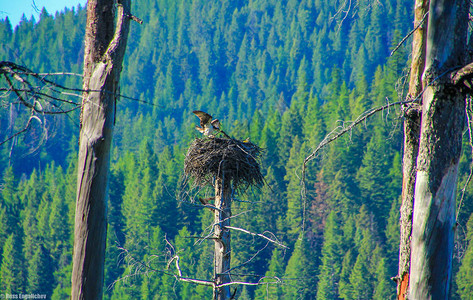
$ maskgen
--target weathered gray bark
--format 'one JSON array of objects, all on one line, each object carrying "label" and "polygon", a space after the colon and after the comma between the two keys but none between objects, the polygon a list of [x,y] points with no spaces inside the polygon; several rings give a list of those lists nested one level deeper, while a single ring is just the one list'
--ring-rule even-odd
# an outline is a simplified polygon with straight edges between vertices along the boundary
[{"label": "weathered gray bark", "polygon": [[403,166],[403,177],[402,196],[400,212],[400,236],[399,265],[397,281],[397,296],[399,300],[404,300],[408,288],[409,282],[410,259],[411,249],[412,218],[413,212],[414,194],[416,167],[416,162],[418,151],[418,147],[420,130],[421,112],[414,108],[406,113],[404,124],[404,143]]},{"label": "weathered gray bark", "polygon": [[443,0],[430,0],[425,69],[423,77],[425,89],[423,97],[421,132],[417,165],[411,248],[411,261],[408,299],[448,299],[451,279],[453,245],[455,222],[455,199],[458,165],[460,155],[462,131],[465,117],[464,96],[457,87],[453,85],[448,74],[454,69],[464,65],[467,35],[468,13],[468,1],[462,0],[451,1]]},{"label": "weathered gray bark", "polygon": [[110,150],[115,114],[116,94],[119,88],[119,81],[129,28],[129,17],[130,0],[121,0],[117,8],[117,20],[114,33],[114,21],[113,0],[89,0],[87,8],[87,24],[85,41],[84,76],[83,88],[92,92],[85,92],[81,117],[80,145],[79,149],[77,195],[76,203],[72,281],[71,299],[101,299],[103,282],[107,224],[107,191]]},{"label": "weathered gray bark", "polygon": [[[420,130],[421,114],[421,108],[419,104],[415,103],[406,108],[404,124],[404,143],[403,166],[403,175],[402,196],[400,214],[400,239],[399,266],[397,280],[397,299],[404,300],[408,288],[409,280],[410,258],[411,249],[410,247],[412,227],[412,220],[414,197],[416,163],[418,152]],[[413,35],[409,88],[408,99],[416,99],[420,94],[422,90],[422,74],[424,69],[425,59],[425,51],[427,22],[425,18],[428,8],[429,0],[415,0],[415,13],[414,28],[418,27]]]},{"label": "weathered gray bark", "polygon": [[230,183],[221,178],[217,178],[215,182],[215,207],[218,208],[214,210],[214,239],[215,243],[214,262],[214,279],[216,286],[214,290],[214,299],[218,300],[231,299],[230,286],[219,287],[219,285],[229,283],[231,279],[229,274],[231,253],[230,230],[225,227],[230,226],[232,189]]}]

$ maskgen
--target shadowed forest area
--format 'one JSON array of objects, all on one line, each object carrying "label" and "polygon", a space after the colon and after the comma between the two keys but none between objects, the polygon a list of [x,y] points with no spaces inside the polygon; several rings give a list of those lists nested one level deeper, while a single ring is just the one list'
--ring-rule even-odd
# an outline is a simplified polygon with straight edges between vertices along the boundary
[{"label": "shadowed forest area", "polygon": [[[111,159],[104,299],[212,299],[212,287],[175,280],[176,270],[167,263],[174,255],[179,254],[182,276],[205,280],[212,279],[213,241],[206,238],[212,230],[213,213],[201,205],[198,198],[212,197],[212,188],[193,189],[184,176],[184,161],[187,150],[199,133],[193,128],[199,121],[191,111],[203,110],[218,118],[225,133],[240,140],[248,139],[263,149],[260,164],[265,183],[264,187],[239,190],[233,201],[232,226],[267,235],[288,248],[239,231],[232,232],[232,280],[260,285],[239,285],[236,291],[237,299],[396,299],[396,284],[391,278],[397,276],[399,248],[399,213],[402,183],[403,115],[399,105],[381,111],[323,149],[306,167],[306,197],[301,196],[301,171],[304,160],[330,131],[343,129],[369,109],[404,100],[406,94],[411,42],[409,38],[391,55],[392,51],[413,28],[413,0],[370,1],[288,0],[219,1],[213,0],[137,0],[132,3],[132,14],[143,20],[143,25],[131,25],[121,78],[120,97],[117,107]],[[64,114],[34,114],[37,118],[26,131],[0,145],[0,293],[44,293],[53,299],[66,299],[70,296],[80,108]],[[24,19],[13,29],[8,19],[0,20],[0,61],[11,61],[40,73],[64,73],[53,75],[40,75],[65,87],[81,89],[86,11],[80,7],[53,15],[43,9],[39,20]],[[454,253],[451,299],[469,299],[473,292],[473,187],[469,185],[461,196],[470,172],[472,153],[468,132],[465,128],[459,171],[457,204],[458,222]],[[15,94],[1,90],[0,141],[4,141],[25,127],[32,114],[17,103]],[[80,104],[80,92],[62,91]],[[70,103],[62,103],[58,110],[70,110]],[[52,94],[52,87],[45,85],[41,91]]]}]

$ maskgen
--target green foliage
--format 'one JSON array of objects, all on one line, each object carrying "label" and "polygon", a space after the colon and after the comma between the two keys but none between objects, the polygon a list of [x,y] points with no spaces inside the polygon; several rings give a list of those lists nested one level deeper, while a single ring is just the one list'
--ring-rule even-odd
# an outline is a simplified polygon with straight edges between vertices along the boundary
[{"label": "green foliage", "polygon": [[26,279],[25,265],[21,249],[21,237],[12,233],[4,243],[2,255],[2,262],[0,270],[0,289],[6,294],[15,294],[23,292],[26,290],[25,277]]},{"label": "green foliage", "polygon": [[457,273],[455,282],[458,287],[457,292],[462,300],[469,299],[473,296],[473,241],[473,214],[471,214],[467,226],[467,235],[466,240],[468,245],[461,263],[458,273]]},{"label": "green foliage", "polygon": [[[238,287],[237,297],[251,299],[353,299],[358,298],[389,299],[396,289],[388,278],[396,275],[399,208],[401,185],[401,132],[394,109],[373,117],[327,147],[308,167],[306,176],[307,198],[301,198],[300,183],[302,162],[330,131],[348,125],[367,109],[397,100],[396,82],[406,64],[408,46],[401,48],[388,59],[389,45],[396,45],[410,29],[412,4],[406,0],[390,0],[383,4],[360,2],[346,14],[348,4],[325,0],[311,1],[203,1],[133,0],[133,14],[145,20],[142,26],[132,24],[122,74],[120,93],[141,101],[122,98],[118,100],[109,183],[109,208],[104,297],[108,299],[211,299],[212,287],[177,281],[174,264],[166,265],[172,256],[178,255],[183,276],[206,280],[213,280],[213,240],[207,238],[212,227],[213,211],[197,207],[195,197],[212,197],[213,189],[191,190],[181,181],[183,161],[189,144],[198,134],[193,128],[197,121],[191,112],[197,109],[207,111],[221,120],[224,130],[239,140],[248,137],[265,150],[261,164],[267,185],[260,190],[250,189],[234,197],[232,225],[276,239],[289,246],[289,250],[274,248],[263,239],[240,232],[232,232],[232,279],[255,283],[264,274],[263,286]],[[54,299],[65,299],[70,293],[70,283],[76,180],[75,169],[79,116],[77,111],[65,116],[42,116],[49,137],[42,141],[38,127],[0,147],[1,194],[0,199],[0,248],[3,252],[0,269],[1,291],[43,291]],[[82,72],[85,8],[80,8],[52,15],[43,10],[38,21],[25,19],[13,29],[8,19],[0,20],[0,60],[12,60],[38,72]],[[13,94],[0,112],[0,142],[16,131],[31,114],[9,103],[17,102]],[[456,279],[458,294],[467,300],[471,277],[471,238]],[[473,210],[471,184],[466,190],[458,221],[463,225]],[[471,158],[469,151],[464,151],[461,162],[459,189],[466,182]],[[69,87],[79,88],[81,78],[77,76],[47,77]],[[152,269],[136,267],[151,262]]]},{"label": "green foliage", "polygon": [[[284,263],[283,258],[279,249],[275,248],[272,253],[267,272],[265,274],[266,279],[264,284],[258,287],[255,293],[255,299],[282,299],[283,295],[283,283],[282,281],[278,283],[278,279],[281,279],[284,274]],[[292,281],[288,281],[289,283]]]},{"label": "green foliage", "polygon": [[46,248],[41,244],[35,248],[36,250],[32,259],[28,263],[28,286],[26,290],[30,293],[49,295],[51,295],[53,290],[54,277],[50,270],[53,263],[53,258],[48,252]]},{"label": "green foliage", "polygon": [[340,272],[342,263],[341,248],[341,232],[338,226],[340,219],[334,211],[331,211],[327,218],[324,233],[324,241],[321,254],[322,254],[321,263],[318,275],[317,295],[317,299],[336,299],[338,294],[337,287],[340,277]]}]

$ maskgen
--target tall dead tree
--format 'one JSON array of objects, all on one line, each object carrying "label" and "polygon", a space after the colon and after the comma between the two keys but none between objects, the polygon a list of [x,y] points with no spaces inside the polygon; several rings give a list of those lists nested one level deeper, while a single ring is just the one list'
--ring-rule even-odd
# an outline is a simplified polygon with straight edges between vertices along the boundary
[{"label": "tall dead tree", "polygon": [[215,193],[214,200],[214,205],[209,204],[207,200],[200,199],[203,204],[214,211],[213,233],[214,247],[214,277],[212,281],[213,291],[213,300],[225,300],[232,299],[230,285],[236,283],[231,281],[231,260],[231,239],[230,230],[235,228],[231,227],[231,204],[234,190],[246,191],[249,186],[261,187],[264,183],[258,160],[262,149],[250,142],[244,142],[230,138],[206,138],[204,139],[196,139],[190,146],[186,156],[184,170],[185,174],[193,178],[194,184],[198,186],[213,185]]},{"label": "tall dead tree", "polygon": [[[412,227],[412,219],[414,198],[416,163],[418,152],[421,116],[421,105],[415,102],[405,106],[404,133],[403,175],[400,217],[400,239],[399,266],[397,280],[397,299],[403,300],[407,291],[409,280],[410,258],[411,249],[410,246]],[[425,52],[427,25],[426,19],[429,1],[427,0],[416,0],[414,10],[415,15],[413,39],[412,46],[409,88],[407,100],[412,100],[420,97],[422,90],[422,74],[424,70],[425,60]]]},{"label": "tall dead tree", "polygon": [[410,270],[408,299],[447,299],[449,294],[451,278],[455,223],[455,200],[462,135],[465,117],[465,96],[451,78],[452,72],[465,65],[469,1],[461,0],[450,1],[444,0],[430,0],[425,65],[423,76],[422,120],[417,164],[411,244]]},{"label": "tall dead tree", "polygon": [[111,141],[115,119],[116,102],[119,88],[119,82],[129,29],[130,13],[130,0],[121,0],[117,2],[113,0],[89,0],[87,7],[87,21],[85,39],[84,78],[83,86],[84,92],[82,105],[80,139],[78,166],[77,196],[76,203],[71,299],[101,299],[103,282],[107,224],[107,191]]}]

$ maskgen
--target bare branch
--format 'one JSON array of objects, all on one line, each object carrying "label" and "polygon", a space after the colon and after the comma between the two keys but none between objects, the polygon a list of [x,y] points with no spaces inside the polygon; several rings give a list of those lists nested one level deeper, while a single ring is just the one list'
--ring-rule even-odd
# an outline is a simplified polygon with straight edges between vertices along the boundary
[{"label": "bare branch", "polygon": [[36,120],[41,124],[42,124],[41,120],[37,117],[33,115],[28,119],[28,121],[24,128],[18,131],[14,134],[4,140],[0,142],[0,146],[11,140],[22,133],[28,130],[30,126],[31,122],[31,120],[35,119]]},{"label": "bare branch", "polygon": [[[134,258],[127,249],[120,247],[119,248],[124,255],[124,259],[128,261],[128,265],[136,269],[131,273],[126,275],[116,280],[108,287],[109,289],[114,285],[119,282],[135,276],[143,275],[147,275],[151,272],[159,273],[165,275],[173,277],[177,280],[182,282],[186,282],[199,285],[209,286],[215,289],[221,287],[233,285],[246,285],[250,286],[276,284],[282,284],[283,282],[280,278],[275,276],[251,275],[259,278],[257,282],[233,281],[227,283],[223,283],[219,285],[214,281],[205,279],[200,279],[189,277],[184,275],[180,266],[180,256],[174,252],[175,250],[173,245],[165,237],[165,242],[170,248],[172,256],[166,263],[167,268],[164,270],[155,268],[150,264],[159,256],[154,255],[147,261],[141,261]],[[177,274],[168,271],[173,262],[176,269]],[[249,275],[229,274],[236,276],[250,276]],[[266,282],[262,281],[266,279],[271,279],[274,281]]]},{"label": "bare branch", "polygon": [[287,249],[288,247],[276,240],[274,240],[268,237],[263,234],[255,233],[249,231],[241,228],[230,226],[226,226],[225,228],[243,232],[249,234],[253,236],[257,236],[267,240],[272,243],[273,243],[283,248]]},{"label": "bare branch", "polygon": [[[4,79],[2,88],[0,86],[0,98],[9,100],[2,103],[19,103],[31,111],[31,115],[37,115],[37,120],[43,119],[42,124],[46,121],[45,115],[58,115],[67,114],[80,108],[82,101],[77,101],[77,98],[82,99],[82,92],[101,92],[98,90],[90,90],[84,91],[83,89],[66,87],[46,78],[48,76],[63,76],[68,75],[82,77],[80,74],[64,72],[52,73],[36,73],[23,66],[7,61],[0,61],[0,78]],[[23,127],[0,142],[0,146],[13,139],[20,134],[25,133],[30,126],[31,116],[27,123]],[[117,94],[114,96],[154,106],[159,106],[152,103],[123,95]],[[113,94],[109,91],[103,91],[104,93]],[[112,47],[111,52],[116,51]]]},{"label": "bare branch", "polygon": [[[336,128],[325,137],[311,154],[305,158],[302,167],[301,182],[300,180],[301,188],[301,196],[303,204],[302,232],[304,232],[305,228],[305,221],[307,193],[306,189],[305,182],[307,163],[314,159],[319,152],[324,147],[353,129],[354,128],[361,123],[365,121],[370,117],[379,112],[387,109],[393,106],[398,105],[410,105],[413,103],[417,102],[423,93],[420,93],[418,97],[414,99],[389,103],[385,105],[379,107],[373,108],[364,112],[354,121],[350,125],[346,126],[339,126]],[[439,78],[444,75],[443,73]]]},{"label": "bare branch", "polygon": [[423,24],[428,14],[428,10],[424,15],[420,22],[417,25],[414,29],[405,36],[391,52],[390,55],[391,56],[395,53],[408,38]]},{"label": "bare branch", "polygon": [[[31,104],[27,102],[25,98],[18,95],[18,92],[24,92],[26,97],[28,94],[34,97],[41,96],[45,97],[44,101],[54,100],[74,105],[80,105],[78,102],[70,101],[41,92],[41,90],[45,88],[54,93],[82,98],[82,95],[75,94],[67,92],[76,92],[80,93],[87,92],[100,92],[100,90],[93,90],[89,89],[85,90],[80,88],[72,88],[61,85],[44,77],[54,75],[70,75],[83,77],[80,74],[64,72],[50,73],[36,73],[23,66],[7,61],[0,61],[0,75],[3,74],[7,81],[9,88],[1,88],[0,91],[12,91],[16,93],[20,100],[29,108],[33,108]],[[125,99],[131,100],[153,106],[160,106],[150,102],[120,94],[116,94],[115,96]],[[22,88],[16,88],[13,82],[9,79],[7,75],[12,76],[12,78],[20,83],[25,87]],[[39,86],[33,86],[26,78],[31,77],[39,82]],[[115,47],[111,47],[110,52],[115,51]],[[113,94],[113,92],[107,91],[102,91],[105,93]],[[51,113],[53,112],[43,111],[41,113]]]},{"label": "bare branch", "polygon": [[[277,277],[274,276],[270,277],[263,276],[259,281],[254,283],[250,282],[237,281],[233,281],[228,283],[226,283],[219,285],[214,286],[217,287],[221,287],[233,285],[239,285],[256,286],[264,284],[281,284],[283,283],[281,279]],[[268,278],[275,279],[275,281],[271,282],[260,282],[264,279],[265,279]]]},{"label": "bare branch", "polygon": [[388,109],[390,107],[397,105],[404,105],[412,103],[417,101],[417,97],[416,99],[389,103],[385,105],[375,108],[368,110],[363,113],[354,121],[348,126],[337,132],[340,128],[338,127],[328,134],[324,139],[317,147],[309,156],[305,158],[303,167],[304,166],[315,157],[320,150],[325,146],[342,136],[346,133],[350,131],[359,124],[378,112]]},{"label": "bare branch", "polygon": [[452,73],[452,74],[451,78],[454,84],[457,85],[461,83],[465,84],[470,90],[472,89],[471,82],[469,82],[473,77],[473,62],[463,67],[457,71]]},{"label": "bare branch", "polygon": [[140,24],[140,26],[143,22],[142,20],[135,16],[129,13],[125,13],[125,16],[132,20],[133,21],[134,21]]}]

